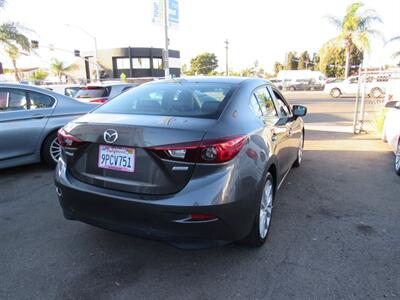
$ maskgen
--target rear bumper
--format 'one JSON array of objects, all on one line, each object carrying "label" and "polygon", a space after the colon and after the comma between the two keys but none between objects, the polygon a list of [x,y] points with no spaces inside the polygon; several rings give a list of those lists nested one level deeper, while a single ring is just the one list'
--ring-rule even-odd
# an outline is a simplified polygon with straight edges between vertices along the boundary
[{"label": "rear bumper", "polygon": [[[222,190],[227,187],[222,186],[220,192],[211,186],[202,186],[203,193],[183,190],[177,194],[165,196],[156,196],[151,199],[138,195],[92,186],[79,181],[68,174],[62,160],[56,168],[55,182],[59,192],[59,199],[65,218],[72,220],[77,220],[110,230],[138,236],[160,239],[172,242],[187,242],[192,243],[208,241],[234,241],[242,239],[248,234],[252,226],[255,214],[254,206],[247,199],[230,199],[227,203]],[[200,221],[190,221],[188,216],[193,213],[209,214],[215,216],[214,220]],[[195,200],[200,194],[202,201]],[[204,197],[209,197],[209,202],[205,201]],[[255,199],[249,195],[248,199]]]}]

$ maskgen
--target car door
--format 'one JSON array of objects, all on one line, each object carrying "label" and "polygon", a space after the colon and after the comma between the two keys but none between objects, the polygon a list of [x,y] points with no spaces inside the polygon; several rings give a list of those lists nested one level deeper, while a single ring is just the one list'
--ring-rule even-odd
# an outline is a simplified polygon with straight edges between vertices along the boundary
[{"label": "car door", "polygon": [[254,91],[254,94],[258,102],[262,109],[263,118],[264,124],[264,128],[263,137],[266,144],[272,143],[273,151],[275,153],[278,160],[278,181],[280,181],[288,170],[287,164],[288,154],[287,149],[289,145],[288,132],[287,134],[288,129],[285,123],[281,119],[278,114],[273,98],[271,91],[265,86],[261,86]]},{"label": "car door", "polygon": [[358,77],[349,77],[345,82],[344,89],[343,91],[345,95],[353,95],[357,94],[358,90]]},{"label": "car door", "polygon": [[299,119],[294,118],[291,110],[290,106],[280,92],[274,88],[271,88],[271,92],[273,96],[274,100],[281,126],[286,128],[286,133],[285,152],[285,170],[288,171],[291,167],[297,157],[301,134],[302,129],[302,125]]},{"label": "car door", "polygon": [[15,158],[27,156],[35,153],[44,128],[53,110],[56,101],[54,98],[47,95],[19,88],[0,88],[0,161]]}]

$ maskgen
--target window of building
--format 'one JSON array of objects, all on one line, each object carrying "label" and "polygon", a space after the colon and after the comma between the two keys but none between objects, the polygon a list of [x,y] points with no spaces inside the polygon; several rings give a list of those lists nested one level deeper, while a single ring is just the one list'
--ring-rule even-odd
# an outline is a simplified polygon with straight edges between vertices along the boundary
[{"label": "window of building", "polygon": [[163,69],[163,63],[162,58],[153,58],[153,68],[156,69]]},{"label": "window of building", "polygon": [[133,58],[133,68],[136,69],[150,69],[150,58]]},{"label": "window of building", "polygon": [[121,70],[126,69],[130,69],[130,62],[129,58],[117,58],[116,61],[117,65],[117,69]]}]

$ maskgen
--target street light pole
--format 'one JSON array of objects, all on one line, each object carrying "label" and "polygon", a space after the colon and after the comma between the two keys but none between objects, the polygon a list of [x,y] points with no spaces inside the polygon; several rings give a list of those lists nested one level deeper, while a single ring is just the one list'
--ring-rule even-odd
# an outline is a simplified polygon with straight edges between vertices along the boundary
[{"label": "street light pole", "polygon": [[170,77],[169,62],[169,46],[168,27],[168,5],[167,1],[169,0],[164,0],[164,22],[165,42],[164,61],[165,77],[167,79],[171,78]]},{"label": "street light pole", "polygon": [[229,46],[228,48],[229,42],[227,38],[224,42],[225,43],[226,55],[226,76],[229,76],[229,72],[228,59],[228,50]]},{"label": "street light pole", "polygon": [[83,32],[94,40],[94,55],[96,70],[96,80],[100,81],[100,74],[99,67],[97,59],[98,59],[97,41],[96,37],[91,34],[81,27],[76,25],[66,24],[65,24],[66,26],[71,27],[78,29]]}]

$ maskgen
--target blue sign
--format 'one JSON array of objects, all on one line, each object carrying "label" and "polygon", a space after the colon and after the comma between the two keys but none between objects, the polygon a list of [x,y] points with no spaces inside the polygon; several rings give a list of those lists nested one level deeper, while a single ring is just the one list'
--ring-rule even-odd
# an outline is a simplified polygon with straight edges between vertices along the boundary
[{"label": "blue sign", "polygon": [[169,12],[168,13],[169,25],[172,26],[177,26],[179,23],[179,7],[178,0],[168,0],[168,8]]}]

